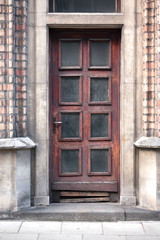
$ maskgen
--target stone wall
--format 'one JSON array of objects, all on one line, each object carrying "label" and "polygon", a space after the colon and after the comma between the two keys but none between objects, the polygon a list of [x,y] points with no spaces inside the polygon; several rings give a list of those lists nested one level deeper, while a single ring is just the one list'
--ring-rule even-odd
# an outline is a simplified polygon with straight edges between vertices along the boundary
[{"label": "stone wall", "polygon": [[27,8],[28,0],[0,0],[0,65],[0,138],[26,136],[27,132],[27,108],[26,110],[27,100]]}]

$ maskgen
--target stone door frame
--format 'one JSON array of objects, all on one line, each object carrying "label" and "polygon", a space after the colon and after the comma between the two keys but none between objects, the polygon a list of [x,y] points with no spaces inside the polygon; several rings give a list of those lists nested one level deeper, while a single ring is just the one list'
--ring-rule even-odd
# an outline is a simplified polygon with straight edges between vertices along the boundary
[{"label": "stone door frame", "polygon": [[49,205],[49,28],[99,28],[103,29],[112,28],[120,28],[122,33],[121,42],[121,64],[120,95],[120,182],[120,203],[124,205],[136,205],[136,193],[135,178],[136,180],[135,152],[134,143],[136,136],[141,135],[142,118],[142,106],[137,103],[142,102],[142,55],[141,51],[142,47],[142,41],[141,37],[142,27],[141,0],[135,1],[122,0],[122,13],[106,14],[85,13],[81,14],[77,13],[76,14],[46,13],[48,8],[47,0],[37,0],[35,1],[29,1],[28,25],[29,35],[29,43],[28,47],[29,57],[28,74],[29,72],[28,91],[28,110],[29,132],[29,136],[36,141],[38,145],[35,153],[33,157],[33,162],[32,171],[33,175],[32,180],[34,200],[34,205]]}]

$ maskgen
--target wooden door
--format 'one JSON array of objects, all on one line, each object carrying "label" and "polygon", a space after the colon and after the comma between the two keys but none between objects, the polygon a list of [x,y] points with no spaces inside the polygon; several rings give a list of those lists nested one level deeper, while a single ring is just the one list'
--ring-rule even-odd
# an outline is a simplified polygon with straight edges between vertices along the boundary
[{"label": "wooden door", "polygon": [[50,35],[50,174],[51,190],[84,191],[98,191],[119,192],[119,160],[120,156],[119,125],[119,114],[120,110],[119,101],[119,80],[120,58],[120,34],[119,30],[100,31],[96,30],[78,31],[74,30],[70,31],[65,30],[57,31],[50,30]]}]

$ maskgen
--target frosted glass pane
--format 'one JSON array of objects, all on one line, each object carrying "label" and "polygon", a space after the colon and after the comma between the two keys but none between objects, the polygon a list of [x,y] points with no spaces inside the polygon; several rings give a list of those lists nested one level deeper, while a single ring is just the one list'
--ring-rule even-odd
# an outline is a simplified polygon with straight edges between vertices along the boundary
[{"label": "frosted glass pane", "polygon": [[101,41],[94,41],[92,42],[91,40],[90,45],[90,65],[93,66],[100,66],[98,67],[104,66],[108,66],[109,64],[109,46],[108,42],[104,41],[105,42]]},{"label": "frosted glass pane", "polygon": [[93,150],[92,148],[91,153],[91,172],[108,172],[108,150],[106,149],[99,149]]},{"label": "frosted glass pane", "polygon": [[91,114],[91,137],[108,137],[108,114],[102,113],[103,114],[99,114],[95,113],[97,114]]},{"label": "frosted glass pane", "polygon": [[80,114],[78,113],[62,113],[61,116],[62,123],[61,132],[61,137],[64,138],[78,138],[79,136],[79,128]]},{"label": "frosted glass pane", "polygon": [[79,102],[79,77],[61,77],[61,102]]},{"label": "frosted glass pane", "polygon": [[55,12],[115,12],[115,0],[78,0],[55,0]]},{"label": "frosted glass pane", "polygon": [[61,153],[61,173],[66,173],[79,172],[79,150],[62,150]]},{"label": "frosted glass pane", "polygon": [[77,41],[73,40],[75,41],[61,41],[61,50],[62,54],[61,59],[61,63],[62,67],[64,67],[79,66],[80,64],[79,60],[80,58],[79,53],[80,55],[80,41]]},{"label": "frosted glass pane", "polygon": [[91,102],[95,102],[108,101],[109,99],[109,87],[108,80],[109,82],[108,78],[91,78],[91,82],[90,95],[90,100]]}]

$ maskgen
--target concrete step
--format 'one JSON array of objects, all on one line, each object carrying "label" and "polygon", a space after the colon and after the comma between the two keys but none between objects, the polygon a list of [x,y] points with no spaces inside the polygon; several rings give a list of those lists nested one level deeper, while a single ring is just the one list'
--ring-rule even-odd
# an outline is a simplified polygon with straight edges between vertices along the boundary
[{"label": "concrete step", "polygon": [[25,209],[21,209],[20,211],[8,213],[0,213],[0,219],[26,220],[31,221],[29,220],[40,221],[91,221],[89,222],[97,221],[101,221],[99,222],[106,221],[110,222],[117,221],[160,221],[160,211],[156,211],[148,210],[137,207],[125,207],[118,204],[108,203],[54,203],[47,207],[32,207]]}]

